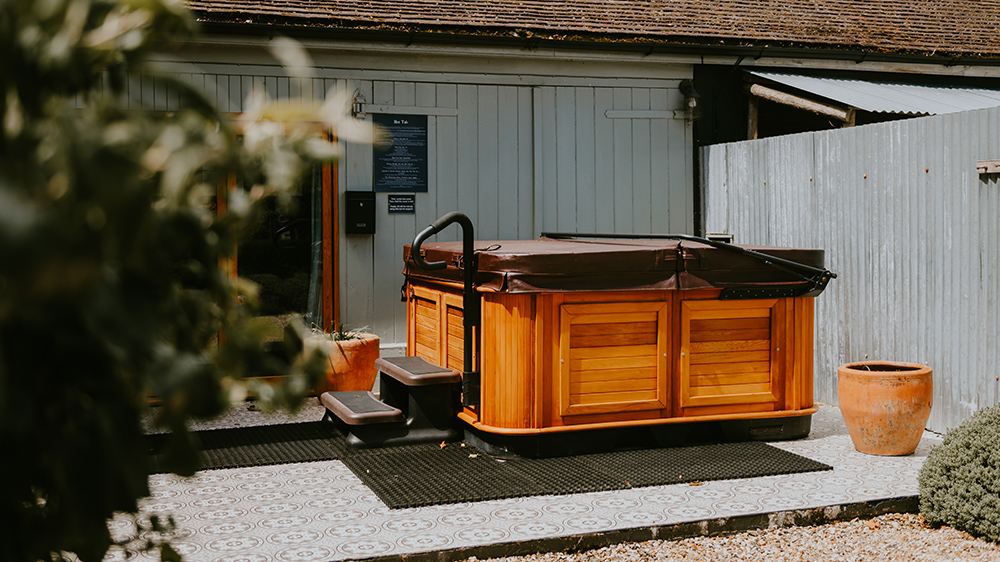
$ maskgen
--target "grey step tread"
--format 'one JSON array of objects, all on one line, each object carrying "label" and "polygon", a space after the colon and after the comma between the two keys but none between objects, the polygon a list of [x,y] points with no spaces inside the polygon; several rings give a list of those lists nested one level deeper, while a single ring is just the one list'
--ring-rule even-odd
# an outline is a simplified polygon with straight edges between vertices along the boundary
[{"label": "grey step tread", "polygon": [[320,397],[321,403],[334,415],[348,425],[367,425],[384,423],[401,422],[405,419],[401,410],[380,401],[369,391],[356,392],[352,391],[324,392]]},{"label": "grey step tread", "polygon": [[385,375],[397,380],[407,386],[425,386],[439,384],[457,383],[461,382],[461,372],[435,365],[420,357],[384,357],[378,359],[375,364],[376,368]]}]

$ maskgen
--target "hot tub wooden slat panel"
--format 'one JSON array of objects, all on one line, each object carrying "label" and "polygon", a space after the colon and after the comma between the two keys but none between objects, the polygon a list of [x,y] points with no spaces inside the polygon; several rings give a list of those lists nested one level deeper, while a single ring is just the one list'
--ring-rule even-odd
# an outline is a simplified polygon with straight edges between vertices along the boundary
[{"label": "hot tub wooden slat panel", "polygon": [[655,340],[651,345],[632,345],[628,340],[617,346],[589,347],[578,348],[572,345],[573,340],[571,339],[570,359],[575,360],[608,358],[619,357],[640,357],[655,356],[657,348]]},{"label": "hot tub wooden slat panel", "polygon": [[[463,320],[462,299],[460,295],[448,292],[443,292],[441,298],[443,304],[441,310],[440,329],[442,360],[438,364],[460,371],[464,371],[464,327]],[[478,360],[476,347],[473,346],[473,366],[477,364]]]},{"label": "hot tub wooden slat panel", "polygon": [[786,368],[789,364],[791,345],[791,336],[794,332],[793,327],[793,320],[789,306],[790,299],[779,299],[771,309],[772,340],[771,353],[772,393],[775,397],[776,407],[780,409],[785,407],[786,385],[790,376]]},{"label": "hot tub wooden slat panel", "polygon": [[791,300],[788,307],[791,311],[792,332],[785,344],[790,353],[789,364],[784,368],[788,374],[785,390],[786,408],[805,408],[813,406],[813,360],[812,345],[814,334],[814,298],[797,298]]},{"label": "hot tub wooden slat panel", "polygon": [[[623,312],[616,314],[609,313],[591,314],[577,314],[574,318],[574,323],[579,324],[597,324],[603,326],[607,330],[611,325],[618,324],[626,324],[656,322],[656,315],[649,313],[639,313]],[[581,306],[579,305],[566,305],[569,306]]]},{"label": "hot tub wooden slat panel", "polygon": [[773,403],[767,402],[753,403],[730,404],[715,406],[703,406],[686,408],[684,412],[685,417],[728,415],[743,413],[753,413],[774,411],[775,407]]},{"label": "hot tub wooden slat panel", "polygon": [[589,406],[609,406],[614,405],[615,410],[610,411],[620,410],[624,406],[640,407],[656,401],[656,389],[647,391],[636,391],[632,392],[628,391],[575,394],[571,394],[574,405]]},{"label": "hot tub wooden slat panel", "polygon": [[[594,302],[568,302],[562,306],[563,308],[578,316],[601,314],[618,315],[624,313],[650,313],[654,314],[653,319],[655,322],[655,314],[659,311],[661,302],[657,301],[645,301],[637,300],[629,302],[604,302],[603,300]],[[602,292],[596,294],[602,296]]]},{"label": "hot tub wooden slat panel", "polygon": [[425,299],[418,299],[415,303],[416,321],[422,325],[437,330],[439,322],[439,311],[436,305],[438,303],[429,302]]},{"label": "hot tub wooden slat panel", "polygon": [[618,357],[589,359],[571,360],[569,363],[569,371],[574,372],[621,368],[633,368],[656,367],[658,363],[658,359],[654,354],[649,356],[629,357]]},{"label": "hot tub wooden slat panel", "polygon": [[416,350],[415,354],[417,357],[421,357],[433,363],[438,364],[436,357],[438,356],[437,348],[432,348],[416,343]]},{"label": "hot tub wooden slat panel", "polygon": [[692,366],[700,364],[715,364],[729,362],[740,363],[744,363],[764,361],[770,361],[771,354],[769,349],[758,351],[734,351],[714,353],[700,353],[689,358]]},{"label": "hot tub wooden slat panel", "polygon": [[713,386],[717,387],[733,385],[756,383],[768,383],[770,380],[770,372],[767,370],[759,372],[751,372],[729,373],[711,374],[692,376],[691,381],[692,387],[707,386]]},{"label": "hot tub wooden slat panel", "polygon": [[733,340],[727,341],[693,342],[690,343],[690,350],[692,354],[705,353],[727,353],[745,351],[766,351],[770,349],[771,342],[769,338],[761,340]]},{"label": "hot tub wooden slat panel", "polygon": [[533,295],[494,293],[483,300],[483,325],[491,328],[483,337],[481,376],[483,397],[481,412],[483,423],[510,428],[530,428],[534,422],[535,385],[534,381],[535,311]]},{"label": "hot tub wooden slat panel", "polygon": [[656,383],[657,383],[655,376],[650,378],[621,380],[611,381],[575,381],[570,384],[570,389],[571,397],[577,395],[598,395],[604,393],[611,393],[623,391],[651,391],[655,394],[642,399],[650,399],[655,398]]},{"label": "hot tub wooden slat panel", "polygon": [[416,342],[419,348],[420,346],[431,349],[435,349],[438,345],[439,341],[435,336],[437,335],[429,331],[418,331],[416,337]]},{"label": "hot tub wooden slat panel", "polygon": [[757,362],[720,363],[698,364],[690,366],[690,372],[692,377],[708,375],[712,375],[762,373],[770,373],[771,369],[771,361],[759,361]]},{"label": "hot tub wooden slat panel", "polygon": [[559,417],[553,425],[555,426],[572,427],[576,426],[582,428],[591,424],[616,424],[616,422],[628,422],[636,420],[657,420],[661,418],[661,412],[655,409],[636,409],[638,410],[614,411],[563,417]]},{"label": "hot tub wooden slat panel", "polygon": [[739,330],[735,329],[725,330],[696,330],[692,329],[691,338],[691,342],[712,342],[738,340],[770,340],[770,326],[759,329],[743,329]]},{"label": "hot tub wooden slat panel", "polygon": [[[723,320],[752,318],[760,318],[761,310],[757,309],[735,309],[733,310],[700,310],[702,318],[725,319]],[[730,303],[739,301],[693,301],[698,303],[715,302]]]},{"label": "hot tub wooden slat panel", "polygon": [[417,318],[426,322],[426,323],[435,325],[439,322],[437,304],[438,303],[430,302],[426,299],[420,298],[416,300],[416,310]]},{"label": "hot tub wooden slat panel", "polygon": [[711,397],[718,400],[718,403],[722,403],[725,398],[743,395],[760,397],[760,400],[750,400],[755,402],[760,401],[772,401],[775,399],[771,391],[771,383],[768,381],[763,383],[745,384],[730,384],[714,386],[692,386],[690,390],[690,394],[693,399],[699,397]]},{"label": "hot tub wooden slat panel", "polygon": [[[684,415],[690,415],[689,409],[706,406],[732,407],[738,409],[741,404],[767,403],[774,404],[780,401],[784,388],[784,380],[777,374],[780,358],[775,349],[785,335],[782,300],[772,299],[741,301],[681,301],[681,312],[680,405]],[[754,361],[748,361],[745,354],[753,354]]]},{"label": "hot tub wooden slat panel", "polygon": [[444,366],[450,369],[454,369],[460,371],[464,370],[464,356],[460,350],[459,354],[451,353],[448,355]]},{"label": "hot tub wooden slat panel", "polygon": [[[484,386],[482,407],[466,411],[480,422],[496,428],[542,428],[676,418],[735,416],[807,409],[812,406],[812,376],[813,298],[719,301],[715,290],[561,294],[557,293],[522,294],[484,293],[483,331],[474,350]],[[463,337],[460,287],[432,284],[410,286],[408,352],[445,366],[462,370]],[[488,318],[487,301],[509,307],[508,297],[524,299],[530,312],[509,312]],[[514,378],[489,382],[487,378],[502,372]],[[486,346],[493,345],[494,368],[488,361]],[[562,322],[565,311],[571,311],[572,321]],[[487,424],[483,416],[492,416],[493,423]],[[493,333],[496,326],[502,326],[502,333]],[[648,367],[629,367],[630,362]]]},{"label": "hot tub wooden slat panel", "polygon": [[421,357],[435,364],[441,364],[442,350],[440,333],[441,321],[441,303],[443,296],[440,290],[417,286],[411,286],[407,306],[407,319],[408,329],[407,354]]},{"label": "hot tub wooden slat panel", "polygon": [[580,382],[599,381],[608,381],[617,380],[621,381],[639,379],[645,379],[656,380],[658,370],[654,367],[635,369],[617,369],[599,370],[579,371],[574,373],[574,377]]},{"label": "hot tub wooden slat panel", "polygon": [[558,346],[560,342],[559,323],[559,308],[566,295],[559,293],[547,293],[536,296],[536,328],[535,347],[537,364],[535,369],[536,381],[536,423],[542,427],[548,427],[562,424],[559,412],[561,392],[559,384],[560,371]]},{"label": "hot tub wooden slat panel", "polygon": [[457,328],[460,331],[464,329],[463,320],[462,309],[456,306],[449,306],[447,310],[447,323],[449,330]]},{"label": "hot tub wooden slat panel", "polygon": [[698,310],[702,312],[698,319],[714,319],[727,317],[714,315],[711,312],[724,312],[730,314],[732,318],[767,317],[770,315],[766,311],[773,307],[780,299],[761,299],[727,300],[703,299],[694,300],[686,299],[684,301],[692,310]]},{"label": "hot tub wooden slat panel", "polygon": [[814,312],[815,300],[811,298],[797,298],[796,302],[797,334],[796,342],[797,346],[795,374],[797,383],[796,387],[799,391],[799,408],[813,407],[814,362],[813,347],[815,325],[814,320]]},{"label": "hot tub wooden slat panel", "polygon": [[[666,361],[669,308],[668,302],[641,301],[637,302],[602,302],[565,304],[560,307],[559,326],[560,335],[558,349],[559,363],[560,413],[564,416],[667,408],[669,392]],[[574,326],[600,327],[603,332],[592,331],[593,335],[574,337]],[[653,344],[647,344],[650,327],[655,330]],[[598,333],[610,334],[614,337],[601,338]],[[637,332],[636,323],[646,324]],[[613,372],[610,378],[604,372]],[[624,374],[632,371],[631,378]]]},{"label": "hot tub wooden slat panel", "polygon": [[[777,400],[773,393],[768,391],[756,392],[757,388],[745,393],[735,392],[735,390],[727,389],[725,393],[719,394],[706,392],[705,395],[696,394],[691,396],[689,402],[690,406],[712,405],[716,406],[721,405],[729,405],[733,406],[735,411],[740,411],[737,406],[746,404],[757,403],[765,403],[772,404],[772,409]],[[771,385],[766,385],[769,389]]]},{"label": "hot tub wooden slat panel", "polygon": [[715,320],[698,319],[691,320],[691,330],[695,332],[721,330],[757,330],[759,329],[770,330],[770,317],[764,317],[731,318],[713,319]]},{"label": "hot tub wooden slat panel", "polygon": [[651,331],[640,333],[624,333],[610,334],[603,336],[571,336],[571,345],[574,349],[594,347],[604,347],[610,345],[636,345],[651,344],[655,346],[657,339],[657,335],[655,331]]},{"label": "hot tub wooden slat panel", "polygon": [[[615,326],[615,330],[617,334],[627,334],[650,333],[655,334],[657,327],[655,322],[648,322],[646,323],[634,323],[620,324]],[[571,337],[584,336],[602,336],[607,334],[608,327],[600,325],[575,324],[570,327]]]}]

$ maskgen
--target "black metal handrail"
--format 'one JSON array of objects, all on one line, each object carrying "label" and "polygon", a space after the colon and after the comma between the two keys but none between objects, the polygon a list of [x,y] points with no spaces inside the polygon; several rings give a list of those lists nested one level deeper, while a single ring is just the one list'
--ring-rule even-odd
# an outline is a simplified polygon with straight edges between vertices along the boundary
[{"label": "black metal handrail", "polygon": [[480,324],[480,314],[479,297],[474,288],[475,265],[474,244],[474,230],[472,222],[465,214],[458,212],[451,212],[440,217],[416,235],[411,246],[411,256],[417,267],[426,270],[439,270],[447,267],[447,261],[427,262],[421,254],[422,243],[451,224],[457,223],[461,226],[463,235],[463,250],[461,267],[463,271],[463,323],[464,335],[463,358],[463,402],[467,405],[477,405],[479,401],[479,383],[478,372],[474,371],[473,356],[476,329]]}]

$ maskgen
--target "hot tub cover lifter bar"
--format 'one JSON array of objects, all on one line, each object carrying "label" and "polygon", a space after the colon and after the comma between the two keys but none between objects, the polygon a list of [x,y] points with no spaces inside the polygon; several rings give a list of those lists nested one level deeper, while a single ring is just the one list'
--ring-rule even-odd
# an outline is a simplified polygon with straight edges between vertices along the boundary
[{"label": "hot tub cover lifter bar", "polygon": [[463,284],[463,325],[464,333],[462,390],[463,404],[467,406],[475,406],[479,404],[480,390],[480,379],[478,371],[473,371],[473,358],[474,334],[480,323],[480,314],[479,297],[474,287],[475,266],[474,243],[474,230],[472,222],[465,214],[458,212],[451,212],[439,218],[417,234],[412,243],[412,258],[417,267],[427,270],[436,270],[445,269],[448,265],[445,261],[425,262],[420,247],[426,239],[438,233],[453,223],[459,223],[463,234],[463,250],[461,267],[464,271]]},{"label": "hot tub cover lifter bar", "polygon": [[793,289],[783,288],[725,288],[720,295],[720,299],[738,299],[788,297],[816,297],[823,291],[831,279],[836,278],[836,274],[825,268],[820,268],[751,250],[735,245],[696,236],[681,234],[618,234],[596,233],[562,233],[542,232],[541,237],[553,239],[581,239],[585,238],[598,239],[656,239],[691,241],[759,259],[765,264],[790,274],[797,276],[806,281],[805,286]]}]

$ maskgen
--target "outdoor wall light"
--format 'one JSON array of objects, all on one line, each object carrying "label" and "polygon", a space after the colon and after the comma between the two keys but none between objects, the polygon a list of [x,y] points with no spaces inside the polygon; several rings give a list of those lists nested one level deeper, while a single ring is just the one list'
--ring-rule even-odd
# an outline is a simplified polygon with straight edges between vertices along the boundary
[{"label": "outdoor wall light", "polygon": [[699,95],[694,88],[692,80],[685,79],[680,82],[679,88],[682,94],[685,98],[685,109],[687,114],[687,118],[692,121],[699,119],[701,115],[700,93]]},{"label": "outdoor wall light", "polygon": [[363,120],[366,116],[364,107],[366,102],[366,98],[359,88],[355,91],[352,104],[351,113],[354,118]]}]

